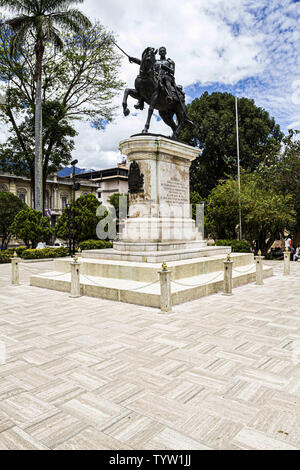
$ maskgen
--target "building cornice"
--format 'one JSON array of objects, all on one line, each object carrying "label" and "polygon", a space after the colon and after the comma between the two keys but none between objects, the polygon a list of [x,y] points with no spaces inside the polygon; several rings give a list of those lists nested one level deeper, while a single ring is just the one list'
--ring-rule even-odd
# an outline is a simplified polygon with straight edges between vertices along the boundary
[{"label": "building cornice", "polygon": [[[71,186],[73,185],[73,180],[71,179],[65,178],[55,177],[52,179],[47,179],[46,182],[48,184],[57,184]],[[0,172],[0,177],[22,181],[30,183],[30,178],[23,176],[19,176],[8,173]],[[88,180],[82,180],[80,182],[82,186],[98,188],[98,184],[94,181]]]}]

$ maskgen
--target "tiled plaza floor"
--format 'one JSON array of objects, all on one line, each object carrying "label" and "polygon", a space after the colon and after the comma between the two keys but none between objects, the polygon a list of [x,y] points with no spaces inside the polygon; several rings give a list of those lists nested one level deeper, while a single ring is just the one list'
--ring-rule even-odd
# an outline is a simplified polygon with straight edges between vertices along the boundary
[{"label": "tiled plaza floor", "polygon": [[9,286],[9,266],[0,266],[0,341],[6,345],[6,363],[0,366],[0,449],[276,449],[300,449],[300,264],[293,263],[290,277],[281,276],[282,264],[276,264],[275,276],[265,281],[264,286],[250,285],[235,289],[232,298],[218,294],[176,307],[172,314],[160,314],[157,310],[92,298],[70,299],[68,294],[28,287],[28,268],[34,272],[51,270],[51,263],[22,264],[22,287]]}]

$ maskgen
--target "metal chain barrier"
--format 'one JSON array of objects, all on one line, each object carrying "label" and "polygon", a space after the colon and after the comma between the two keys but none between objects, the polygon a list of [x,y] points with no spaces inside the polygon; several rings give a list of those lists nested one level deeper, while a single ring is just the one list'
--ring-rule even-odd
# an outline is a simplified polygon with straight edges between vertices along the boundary
[{"label": "metal chain barrier", "polygon": [[21,263],[20,262],[19,266],[26,271],[30,272],[31,274],[35,274],[39,272],[41,271],[39,271],[30,269],[30,268],[25,267],[25,265]]},{"label": "metal chain barrier", "polygon": [[199,284],[187,284],[172,280],[171,279],[171,283],[186,287],[202,287],[200,286],[206,285],[213,281],[217,279],[221,276],[223,276],[223,272],[219,272],[217,276],[215,276],[211,279],[203,283]]},{"label": "metal chain barrier", "polygon": [[155,284],[159,283],[159,281],[155,281],[155,282],[150,283],[139,287],[134,289],[129,289],[132,291],[136,291],[150,286]]},{"label": "metal chain barrier", "polygon": [[[274,263],[270,264],[264,261],[263,260],[263,265],[266,266],[271,267],[275,267],[277,264]],[[279,266],[279,262],[283,262],[283,260],[279,260],[278,263]]]},{"label": "metal chain barrier", "polygon": [[[128,289],[131,291],[136,291],[150,286],[155,284],[159,283],[159,281],[156,281],[149,283],[142,286],[138,287],[134,289]],[[85,275],[81,273],[80,276],[85,278],[91,282],[95,285],[101,287],[105,287],[105,286],[98,283],[88,276]]]},{"label": "metal chain barrier", "polygon": [[[55,275],[51,274],[51,278],[54,277],[60,277],[71,273],[68,271],[63,273],[57,274]],[[46,273],[46,275],[39,274],[40,277],[44,277],[45,278],[49,277]]]},{"label": "metal chain barrier", "polygon": [[233,268],[233,272],[236,272],[240,274],[244,274],[249,272],[253,270],[255,268],[255,264],[252,264],[254,265],[249,268],[245,270],[241,270]]},{"label": "metal chain barrier", "polygon": [[[26,267],[22,264],[21,263],[22,269],[23,269],[33,275],[37,274],[42,277],[48,277],[48,274],[42,275],[44,274],[40,274],[40,271],[34,271],[29,268]],[[65,271],[67,272],[60,273],[55,275],[51,274],[51,277],[59,277],[68,274],[70,274],[70,271]]]}]

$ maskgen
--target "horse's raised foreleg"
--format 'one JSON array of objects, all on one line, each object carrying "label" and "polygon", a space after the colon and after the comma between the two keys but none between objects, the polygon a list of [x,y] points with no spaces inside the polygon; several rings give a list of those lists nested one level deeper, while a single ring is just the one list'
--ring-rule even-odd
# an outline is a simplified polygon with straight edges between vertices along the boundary
[{"label": "horse's raised foreleg", "polygon": [[176,134],[178,126],[177,125],[174,121],[173,118],[173,110],[172,112],[168,111],[160,111],[159,113],[164,122],[173,130],[173,134],[172,138],[176,139]]},{"label": "horse's raised foreleg", "polygon": [[185,105],[183,106],[179,105],[176,110],[175,113],[177,117],[178,123],[172,137],[173,139],[177,140],[179,134],[185,124],[192,126],[194,126],[194,123],[189,119]]},{"label": "horse's raised foreleg", "polygon": [[176,115],[177,117],[178,125],[176,125],[176,129],[175,130],[173,129],[174,132],[173,133],[172,139],[177,140],[178,138],[179,133],[183,127],[183,126],[185,122],[184,116],[182,112],[178,112]]},{"label": "horse's raised foreleg", "polygon": [[144,128],[142,132],[143,133],[148,133],[152,116],[156,105],[159,93],[158,89],[157,91],[154,92],[151,98],[151,99],[149,107],[147,120]]},{"label": "horse's raised foreleg", "polygon": [[124,92],[123,100],[122,104],[123,108],[123,112],[125,116],[128,116],[130,113],[130,111],[127,104],[128,98],[130,96],[138,100],[140,99],[140,96],[137,90],[135,89],[131,89],[127,88]]}]

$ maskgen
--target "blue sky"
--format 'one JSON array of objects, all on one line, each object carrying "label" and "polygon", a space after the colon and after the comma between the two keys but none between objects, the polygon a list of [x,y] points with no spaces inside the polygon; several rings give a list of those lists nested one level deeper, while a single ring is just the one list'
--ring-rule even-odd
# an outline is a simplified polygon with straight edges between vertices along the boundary
[{"label": "blue sky", "polygon": [[[128,0],[110,0],[104,3],[97,0],[87,0],[79,7],[93,20],[98,20],[110,30],[116,32],[118,44],[130,54],[139,58],[146,46],[158,47],[165,44],[169,55],[176,63],[176,81],[185,87],[188,102],[205,92],[224,91],[254,99],[257,105],[266,109],[280,125],[284,133],[290,128],[300,128],[300,1],[292,0]],[[73,156],[79,160],[79,166],[89,168],[103,168],[115,165],[121,158],[118,147],[120,141],[142,130],[146,120],[146,110],[136,112],[132,106],[136,103],[129,98],[129,104],[132,114],[126,118],[121,114],[122,93],[114,99],[118,107],[115,122],[106,126],[104,131],[97,130],[87,122],[79,122],[76,126],[79,134],[76,138],[76,149]],[[138,71],[138,65],[130,64],[125,56],[122,61],[121,76],[128,87],[132,87]],[[157,120],[153,119],[150,131],[170,135],[169,128]]]},{"label": "blue sky", "polygon": [[[117,34],[119,44],[131,55],[140,56],[145,47],[150,45],[154,47],[166,45],[169,55],[176,63],[176,81],[185,87],[188,102],[205,92],[224,91],[254,99],[257,105],[266,109],[280,125],[284,133],[290,128],[300,128],[300,2],[291,0],[166,0],[153,0],[149,2],[145,0],[111,0],[105,3],[94,0],[86,0],[82,8],[91,17],[96,17],[111,30]],[[95,131],[87,124],[79,124],[80,133],[76,141],[77,146],[76,157],[88,167],[111,166],[119,161],[118,143],[123,139],[142,130],[146,119],[146,111],[133,112],[134,101],[129,99],[129,106],[133,114],[124,119],[120,107],[114,123],[107,126],[104,132]],[[137,65],[130,65],[125,57],[122,64],[122,77],[128,86],[132,86],[138,71]],[[169,135],[170,131],[163,123],[153,119],[150,131]],[[123,96],[118,96],[115,102],[119,107]]]},{"label": "blue sky", "polygon": [[[253,19],[251,27],[259,35],[263,34],[263,41],[261,45],[261,50],[256,59],[258,63],[265,60],[266,66],[259,72],[232,83],[221,82],[195,83],[185,88],[191,100],[199,96],[205,91],[211,92],[218,91],[229,92],[240,97],[244,96],[254,99],[257,105],[266,108],[275,118],[285,132],[291,127],[300,129],[300,56],[299,52],[300,46],[300,29],[299,25],[300,15],[300,2],[295,0],[279,2],[275,1],[248,2],[247,8]],[[241,23],[228,23],[237,39],[249,25]]]}]

